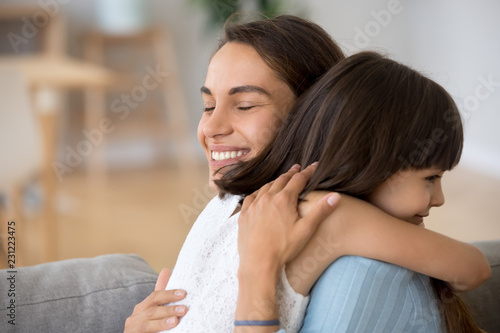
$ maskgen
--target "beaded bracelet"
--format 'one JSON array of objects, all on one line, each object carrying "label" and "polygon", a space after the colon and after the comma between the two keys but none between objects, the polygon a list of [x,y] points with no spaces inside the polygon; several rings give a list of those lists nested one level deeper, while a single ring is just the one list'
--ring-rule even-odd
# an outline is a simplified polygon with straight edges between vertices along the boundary
[{"label": "beaded bracelet", "polygon": [[279,320],[277,319],[273,320],[261,321],[234,321],[234,325],[237,326],[279,326],[280,324]]}]

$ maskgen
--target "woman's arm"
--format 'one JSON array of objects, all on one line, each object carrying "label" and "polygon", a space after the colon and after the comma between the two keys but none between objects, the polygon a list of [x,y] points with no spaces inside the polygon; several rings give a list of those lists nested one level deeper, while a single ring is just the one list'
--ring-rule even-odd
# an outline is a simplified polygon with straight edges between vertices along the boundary
[{"label": "woman's arm", "polygon": [[[235,316],[235,320],[240,321],[246,320],[267,321],[278,319],[279,315],[276,294],[276,288],[279,274],[275,269],[270,267],[266,268],[262,268],[257,271],[253,268],[245,268],[241,266],[238,273],[239,285],[238,299]],[[234,332],[243,333],[247,332],[256,333],[260,333],[275,332],[279,330],[279,325],[274,325],[270,326],[235,326]]]},{"label": "woman's arm", "polygon": [[[340,203],[334,212],[320,225],[311,239],[301,252],[286,268],[288,278],[291,285],[298,292],[307,295],[311,287],[330,263],[343,255],[355,255],[389,262],[447,282],[457,291],[466,291],[476,288],[488,279],[491,274],[491,269],[484,255],[472,245],[458,241],[440,234],[412,224],[406,223],[387,214],[376,207],[364,201],[344,195],[343,194]],[[301,204],[301,213],[305,213],[309,206],[324,196],[326,192],[313,192],[306,198],[307,202]]]},{"label": "woman's arm", "polygon": [[[278,307],[276,301],[276,291],[278,279],[286,262],[296,256],[310,238],[320,221],[324,220],[331,212],[338,202],[339,196],[335,194],[330,194],[317,201],[306,216],[300,217],[297,210],[296,203],[299,194],[316,168],[313,164],[300,173],[296,166],[273,182],[262,187],[258,192],[247,197],[244,201],[238,223],[238,250],[240,257],[240,263],[238,272],[239,290],[235,321],[269,321],[278,319]],[[277,324],[272,326],[235,326],[235,332],[276,332],[279,328]]]}]

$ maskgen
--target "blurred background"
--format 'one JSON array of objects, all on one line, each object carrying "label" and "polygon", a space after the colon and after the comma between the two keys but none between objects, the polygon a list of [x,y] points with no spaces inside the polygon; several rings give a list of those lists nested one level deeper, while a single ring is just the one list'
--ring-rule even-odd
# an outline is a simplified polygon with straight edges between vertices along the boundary
[{"label": "blurred background", "polygon": [[48,261],[115,253],[136,253],[144,257],[155,269],[172,268],[184,240],[197,216],[214,194],[208,187],[205,157],[196,139],[196,128],[203,106],[199,91],[204,81],[206,69],[225,18],[234,12],[251,13],[263,10],[267,15],[292,14],[308,18],[325,28],[348,54],[367,49],[380,51],[426,74],[444,86],[460,106],[466,129],[465,149],[460,166],[443,179],[447,205],[433,212],[426,222],[427,227],[463,241],[500,239],[500,76],[499,3],[495,1],[422,1],[368,0],[355,2],[323,0],[308,1],[230,0],[0,0],[0,200],[2,255],[1,266],[5,267],[10,251],[6,245],[8,237],[15,237],[16,266],[31,265]]}]

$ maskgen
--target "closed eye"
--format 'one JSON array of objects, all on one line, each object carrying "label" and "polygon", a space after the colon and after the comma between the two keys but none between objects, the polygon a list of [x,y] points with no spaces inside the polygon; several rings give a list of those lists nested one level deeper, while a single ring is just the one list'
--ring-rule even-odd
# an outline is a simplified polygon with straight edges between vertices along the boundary
[{"label": "closed eye", "polygon": [[246,111],[251,109],[255,107],[256,106],[249,106],[245,107],[238,107],[237,109],[242,111]]},{"label": "closed eye", "polygon": [[204,112],[209,112],[214,110],[216,108],[214,107],[205,107],[204,110]]}]

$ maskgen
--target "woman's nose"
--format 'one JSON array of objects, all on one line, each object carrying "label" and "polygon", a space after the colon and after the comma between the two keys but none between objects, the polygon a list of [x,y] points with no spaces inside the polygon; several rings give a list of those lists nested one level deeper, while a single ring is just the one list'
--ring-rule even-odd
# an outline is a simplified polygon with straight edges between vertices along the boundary
[{"label": "woman's nose", "polygon": [[231,118],[229,114],[224,109],[220,107],[216,107],[211,113],[205,123],[203,127],[203,132],[206,137],[213,138],[218,136],[227,135],[232,132],[232,127]]}]

